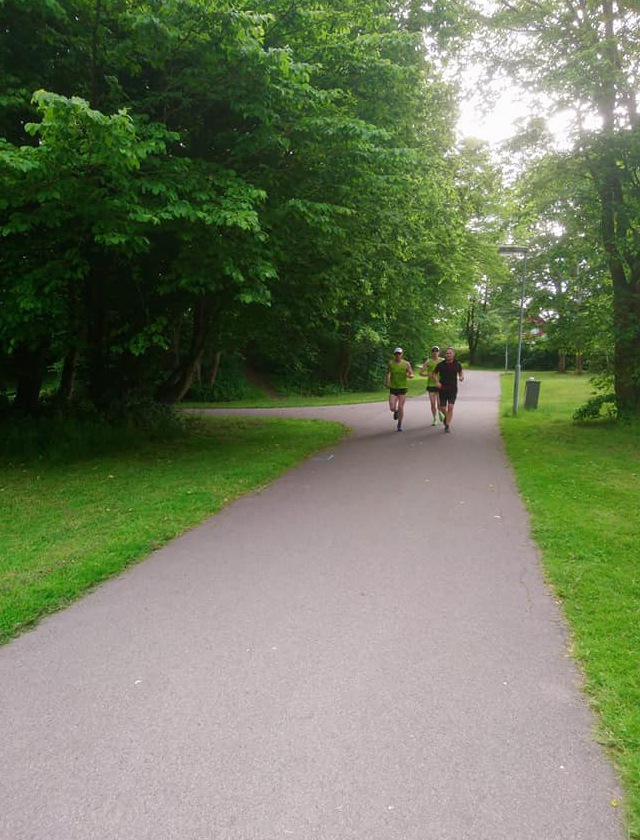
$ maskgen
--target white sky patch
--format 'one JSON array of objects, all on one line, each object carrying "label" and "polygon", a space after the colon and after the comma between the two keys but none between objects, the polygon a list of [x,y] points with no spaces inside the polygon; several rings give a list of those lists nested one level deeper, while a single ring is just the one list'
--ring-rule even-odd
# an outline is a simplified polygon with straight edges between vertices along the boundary
[{"label": "white sky patch", "polygon": [[538,96],[537,100],[506,79],[494,82],[490,89],[480,80],[480,68],[471,66],[463,72],[461,95],[459,102],[460,113],[457,126],[459,135],[464,138],[476,138],[485,142],[492,147],[496,147],[516,134],[518,130],[518,124],[523,125],[531,118],[543,117],[554,140],[553,146],[557,149],[568,149],[573,143],[571,126],[574,115],[568,111],[554,113],[551,102],[545,107]]},{"label": "white sky patch", "polygon": [[516,131],[515,121],[525,118],[531,114],[519,93],[513,88],[507,87],[500,96],[493,107],[488,111],[479,103],[473,99],[463,99],[460,103],[460,115],[458,123],[458,131],[464,137],[471,137],[480,139],[491,145],[496,145],[510,138]]}]

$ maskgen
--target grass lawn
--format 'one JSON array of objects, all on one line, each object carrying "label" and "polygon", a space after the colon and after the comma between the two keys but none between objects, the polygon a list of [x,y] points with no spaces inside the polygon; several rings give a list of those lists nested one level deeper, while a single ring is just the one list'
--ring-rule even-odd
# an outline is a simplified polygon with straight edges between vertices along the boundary
[{"label": "grass lawn", "polygon": [[[362,392],[341,392],[333,394],[319,396],[305,395],[271,398],[266,396],[243,400],[224,402],[186,402],[180,404],[184,407],[227,409],[231,408],[256,408],[295,407],[352,404],[386,401],[389,397],[389,389],[382,389],[378,391]],[[408,381],[408,396],[412,397],[424,394],[426,388],[427,378],[420,377],[414,367],[415,378]]]},{"label": "grass lawn", "polygon": [[189,418],[186,432],[165,442],[123,447],[112,454],[61,463],[57,460],[33,459],[18,463],[0,462],[0,642],[6,641],[47,614],[63,606],[99,582],[115,574],[191,526],[197,524],[235,498],[269,482],[313,452],[338,440],[344,432],[340,425],[317,420],[222,418]]},{"label": "grass lawn", "polygon": [[534,411],[521,410],[517,419],[511,416],[513,376],[503,376],[502,429],[507,451],[515,468],[518,484],[531,514],[533,535],[540,547],[547,575],[563,607],[573,633],[573,652],[585,671],[586,689],[601,720],[601,736],[620,771],[628,795],[627,812],[631,839],[640,840],[640,515],[640,426],[619,425],[607,420],[578,425],[571,420],[572,412],[592,394],[587,378],[547,373],[535,375],[541,379],[540,408]]}]

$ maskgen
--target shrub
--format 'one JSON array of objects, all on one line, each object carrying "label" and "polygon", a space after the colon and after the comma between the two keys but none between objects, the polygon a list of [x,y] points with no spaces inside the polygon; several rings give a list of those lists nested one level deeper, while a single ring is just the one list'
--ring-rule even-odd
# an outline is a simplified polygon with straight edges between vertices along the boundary
[{"label": "shrub", "polygon": [[199,384],[194,383],[185,396],[185,400],[197,402],[226,402],[264,396],[263,392],[248,381],[245,374],[245,363],[241,356],[234,354],[225,354],[221,358],[219,367],[213,387],[203,383]]},{"label": "shrub", "polygon": [[574,412],[573,419],[577,421],[586,421],[599,419],[603,416],[602,409],[605,408],[604,417],[613,418],[617,417],[616,398],[614,394],[602,394],[591,398]]}]

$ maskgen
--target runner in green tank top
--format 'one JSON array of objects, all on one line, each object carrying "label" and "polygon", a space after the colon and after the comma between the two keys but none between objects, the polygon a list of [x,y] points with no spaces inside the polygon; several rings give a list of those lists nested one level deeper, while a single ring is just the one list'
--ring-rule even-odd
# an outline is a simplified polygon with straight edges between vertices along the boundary
[{"label": "runner in green tank top", "polygon": [[438,416],[444,423],[444,414],[438,411],[438,404],[439,386],[438,388],[439,376],[435,381],[430,375],[435,372],[435,368],[442,360],[439,356],[439,345],[434,345],[431,349],[431,353],[430,358],[426,359],[419,372],[420,376],[425,376],[429,377],[426,389],[429,397],[432,416],[432,426],[438,426]]},{"label": "runner in green tank top", "polygon": [[386,386],[390,390],[389,403],[389,407],[393,414],[394,420],[397,420],[397,431],[401,433],[407,389],[407,378],[413,378],[414,376],[411,364],[403,359],[403,349],[397,346],[394,351],[394,358],[390,361],[387,369]]}]

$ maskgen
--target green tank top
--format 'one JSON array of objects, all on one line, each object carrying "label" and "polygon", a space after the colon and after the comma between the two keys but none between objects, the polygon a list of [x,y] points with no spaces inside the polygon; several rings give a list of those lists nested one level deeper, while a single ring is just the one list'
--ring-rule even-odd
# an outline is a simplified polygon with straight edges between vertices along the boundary
[{"label": "green tank top", "polygon": [[393,358],[390,362],[390,389],[403,389],[407,388],[407,378],[406,361],[402,361],[397,364]]},{"label": "green tank top", "polygon": [[[442,360],[439,358],[436,360],[429,358],[426,363],[426,367],[427,373],[432,373],[437,365]],[[437,387],[437,383],[440,378],[438,374],[435,380],[429,377],[427,380],[426,388],[433,387]]]}]

